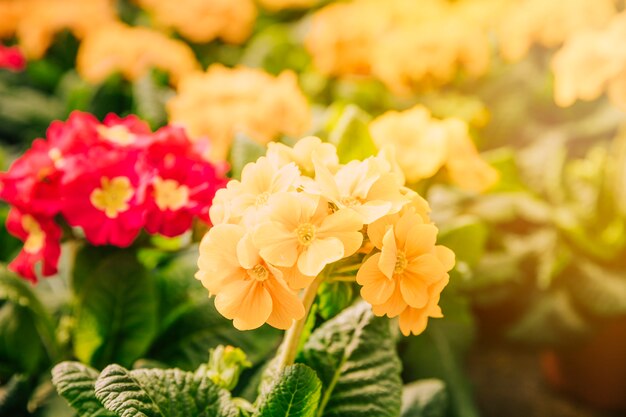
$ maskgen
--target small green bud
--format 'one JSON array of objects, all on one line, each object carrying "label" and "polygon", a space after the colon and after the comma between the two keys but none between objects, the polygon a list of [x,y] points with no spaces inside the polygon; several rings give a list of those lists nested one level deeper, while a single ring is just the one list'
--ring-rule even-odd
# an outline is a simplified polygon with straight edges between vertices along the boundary
[{"label": "small green bud", "polygon": [[218,345],[215,349],[210,349],[210,357],[205,369],[208,376],[215,384],[229,391],[235,388],[237,384],[240,375],[243,370],[253,365],[248,361],[246,355],[241,349],[229,346]]}]

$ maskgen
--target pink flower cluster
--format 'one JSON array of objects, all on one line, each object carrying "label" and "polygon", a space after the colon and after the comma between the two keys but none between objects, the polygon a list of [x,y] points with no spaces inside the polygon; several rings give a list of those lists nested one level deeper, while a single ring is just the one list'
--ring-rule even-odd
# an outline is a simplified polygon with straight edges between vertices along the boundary
[{"label": "pink flower cluster", "polygon": [[0,68],[8,69],[14,71],[21,71],[25,69],[26,65],[26,60],[19,48],[15,47],[10,47],[0,44]]},{"label": "pink flower cluster", "polygon": [[45,139],[37,139],[26,153],[12,164],[8,172],[0,173],[0,197],[12,205],[7,221],[7,230],[25,242],[22,251],[10,265],[11,269],[30,280],[36,282],[35,263],[42,261],[42,276],[55,275],[60,254],[61,227],[56,221],[63,220],[71,226],[81,228],[86,240],[95,245],[129,246],[144,227],[148,233],[175,237],[190,229],[194,218],[209,222],[209,210],[215,191],[225,185],[225,166],[217,166],[208,162],[202,157],[207,151],[203,142],[191,142],[182,127],[166,126],[153,133],[147,124],[135,116],[119,117],[110,113],[101,124],[91,113],[73,112],[67,121],[55,121],[50,125]]}]

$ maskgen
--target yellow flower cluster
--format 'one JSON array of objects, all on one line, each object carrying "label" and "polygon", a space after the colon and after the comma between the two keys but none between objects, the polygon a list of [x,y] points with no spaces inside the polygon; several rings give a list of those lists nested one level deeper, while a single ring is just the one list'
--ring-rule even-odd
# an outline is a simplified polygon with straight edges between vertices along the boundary
[{"label": "yellow flower cluster", "polygon": [[626,51],[623,46],[626,35],[626,12],[615,16],[607,26],[600,30],[591,30],[580,33],[568,40],[553,59],[552,66],[555,76],[555,87],[554,94],[556,103],[563,107],[571,105],[578,99],[587,100],[597,99],[606,89],[610,100],[626,112]]},{"label": "yellow flower cluster", "polygon": [[21,49],[28,58],[37,59],[43,56],[53,40],[54,36],[64,30],[69,30],[76,38],[81,39],[91,32],[116,19],[114,0],[1,0],[0,5],[0,37],[17,36]]},{"label": "yellow flower cluster", "polygon": [[193,42],[202,43],[219,38],[228,43],[237,44],[243,43],[249,36],[256,20],[257,12],[254,0],[179,0],[175,1],[169,0],[134,0],[138,5],[150,13],[157,26],[174,29],[183,37]]},{"label": "yellow flower cluster", "polygon": [[469,135],[467,124],[459,119],[451,118],[440,120],[433,117],[425,107],[419,105],[403,112],[389,111],[372,121],[369,127],[373,140],[379,148],[392,147],[398,163],[408,182],[413,183],[434,176],[441,168],[445,168],[451,180],[462,188],[481,192],[493,185],[498,179],[498,173],[480,157]]},{"label": "yellow flower cluster", "polygon": [[162,34],[147,28],[133,27],[120,23],[111,23],[92,33],[84,39],[79,48],[76,67],[80,75],[85,79],[91,82],[96,83],[103,81],[110,75],[118,72],[131,81],[141,78],[153,67],[158,68],[169,73],[171,82],[175,85],[183,75],[201,69],[191,48],[183,42],[169,38]]},{"label": "yellow flower cluster", "polygon": [[306,313],[296,291],[311,286],[316,276],[333,279],[333,264],[340,261],[359,270],[355,279],[362,285],[361,293],[377,315],[400,316],[401,331],[407,335],[424,331],[428,317],[441,317],[438,301],[440,293],[448,281],[448,271],[454,266],[454,255],[449,249],[435,245],[437,230],[429,221],[427,203],[416,193],[406,188],[386,158],[379,156],[340,165],[335,147],[315,137],[302,138],[292,149],[280,143],[269,143],[267,155],[244,167],[240,181],[234,180],[217,193],[210,214],[214,227],[202,238],[197,277],[215,298],[216,308],[240,330],[253,329],[265,323],[284,330]]},{"label": "yellow flower cluster", "polygon": [[498,29],[498,35],[501,53],[505,58],[512,61],[520,59],[526,54],[532,45],[536,43],[546,47],[557,47],[576,32],[590,28],[600,28],[616,13],[615,0],[508,0],[509,4],[507,11],[502,15]]},{"label": "yellow flower cluster", "polygon": [[272,11],[277,11],[287,9],[298,9],[307,8],[312,6],[319,2],[319,0],[258,0],[259,3],[265,8]]},{"label": "yellow flower cluster", "polygon": [[489,47],[485,21],[476,10],[476,4],[495,3],[491,1],[479,0],[470,1],[471,7],[465,2],[449,2],[445,0],[426,0],[418,2],[410,0],[391,0],[383,2],[375,0],[355,0],[348,3],[334,3],[315,13],[306,44],[316,66],[321,72],[331,75],[375,75],[397,94],[409,93],[413,87],[424,83],[439,84],[452,80],[460,67],[475,77],[485,72],[489,61]]},{"label": "yellow flower cluster", "polygon": [[311,115],[307,100],[298,86],[296,75],[291,71],[285,71],[275,77],[261,70],[243,67],[231,69],[215,63],[204,73],[189,74],[182,79],[178,87],[178,94],[166,105],[171,122],[184,125],[193,137],[207,137],[211,140],[210,159],[217,161],[225,159],[235,133],[241,132],[261,143],[266,143],[275,139],[280,133],[295,137],[302,135],[311,125]]}]

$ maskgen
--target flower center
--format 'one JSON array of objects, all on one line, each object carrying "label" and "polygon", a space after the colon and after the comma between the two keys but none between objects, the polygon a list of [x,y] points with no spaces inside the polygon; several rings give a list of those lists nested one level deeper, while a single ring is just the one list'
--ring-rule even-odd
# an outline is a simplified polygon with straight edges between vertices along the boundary
[{"label": "flower center", "polygon": [[42,249],[44,245],[45,235],[41,228],[39,223],[30,215],[24,215],[21,220],[21,225],[28,235],[23,247],[25,252],[32,254],[37,253]]},{"label": "flower center", "polygon": [[61,169],[64,165],[65,161],[60,150],[57,148],[52,148],[48,151],[48,155],[57,169]]},{"label": "flower center", "polygon": [[408,259],[407,261],[406,254],[402,251],[398,251],[394,269],[394,274],[399,274],[403,273],[406,268],[408,264]]},{"label": "flower center", "polygon": [[188,186],[179,184],[176,180],[171,179],[163,180],[161,177],[157,177],[154,184],[155,198],[155,203],[161,211],[170,210],[174,211],[185,207],[189,202],[189,196],[190,192]]},{"label": "flower center", "polygon": [[106,177],[101,177],[101,188],[97,188],[93,190],[90,196],[90,201],[94,207],[104,212],[106,216],[112,219],[116,218],[121,213],[129,209],[128,203],[132,197],[134,193],[130,180],[126,177],[117,177],[110,179]]},{"label": "flower center", "polygon": [[267,203],[269,199],[270,195],[270,193],[266,191],[257,196],[255,202],[255,206],[258,207],[265,206]]},{"label": "flower center", "polygon": [[247,270],[248,275],[253,279],[262,282],[269,278],[269,272],[263,265],[259,264],[257,264],[251,269]]},{"label": "flower center", "polygon": [[97,126],[97,131],[104,139],[122,146],[127,146],[135,142],[136,136],[128,130],[125,126],[121,125],[117,125],[109,127],[103,125]]},{"label": "flower center", "polygon": [[346,207],[352,207],[360,205],[361,203],[360,199],[357,198],[352,196],[345,196],[340,199],[340,203]]},{"label": "flower center", "polygon": [[309,246],[315,238],[315,226],[309,223],[301,223],[296,230],[296,234],[299,242],[302,246]]}]

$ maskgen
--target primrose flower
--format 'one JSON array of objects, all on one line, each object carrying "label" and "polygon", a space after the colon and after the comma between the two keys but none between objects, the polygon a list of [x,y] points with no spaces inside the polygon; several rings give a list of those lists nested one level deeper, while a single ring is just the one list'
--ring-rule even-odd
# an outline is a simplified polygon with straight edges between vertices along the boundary
[{"label": "primrose flower", "polygon": [[156,26],[175,29],[181,36],[195,43],[206,43],[219,38],[228,43],[241,44],[247,39],[252,31],[257,14],[256,8],[253,0],[184,0],[174,2],[170,0],[134,0],[138,5],[146,10],[154,19]]},{"label": "primrose flower", "polygon": [[94,31],[82,41],[78,51],[76,68],[79,74],[86,80],[92,83],[99,83],[103,81],[109,76],[119,72],[128,80],[135,81],[146,75],[151,68],[157,68],[168,73],[172,84],[176,85],[181,78],[186,74],[199,70],[200,67],[191,48],[182,41],[172,39],[161,33],[147,28],[127,26],[121,23],[113,23]]},{"label": "primrose flower", "polygon": [[281,143],[273,142],[268,143],[267,154],[268,159],[278,166],[282,166],[292,162],[298,166],[303,174],[313,178],[315,168],[314,165],[314,160],[318,161],[333,171],[339,166],[339,160],[336,147],[332,144],[323,142],[319,138],[312,136],[300,139],[292,148]]},{"label": "primrose flower", "polygon": [[265,8],[272,11],[278,11],[286,9],[301,9],[310,7],[315,5],[320,0],[259,0],[259,3]]},{"label": "primrose flower", "polygon": [[[407,325],[407,319],[426,316],[437,313],[441,315],[440,311],[435,309],[439,294],[448,281],[449,277],[447,272],[454,266],[454,254],[445,246],[436,246],[437,229],[433,224],[424,224],[421,217],[410,209],[397,216],[392,226],[382,227],[375,224],[367,230],[371,241],[380,251],[367,259],[357,273],[357,281],[361,286],[361,296],[372,305],[374,313],[380,316],[385,315],[394,317],[404,312],[408,307],[422,311],[421,315],[412,309],[406,312],[402,330],[404,334],[420,328],[414,321]],[[437,300],[434,307],[431,300]],[[383,224],[390,219],[382,219]]]},{"label": "primrose flower", "polygon": [[203,238],[200,247],[200,255],[198,263],[199,271],[196,276],[211,293],[216,295],[215,306],[220,313],[233,321],[234,326],[241,331],[257,328],[266,322],[272,326],[281,329],[288,329],[295,320],[301,319],[304,314],[304,308],[299,298],[287,285],[283,279],[281,271],[261,257],[257,248],[253,245],[245,227],[239,225],[224,224],[213,227]]},{"label": "primrose flower", "polygon": [[22,53],[18,47],[10,47],[0,44],[0,69],[4,68],[13,71],[20,71],[24,70],[26,66],[26,62],[25,58]]},{"label": "primrose flower", "polygon": [[60,245],[61,229],[52,218],[23,213],[12,207],[7,218],[6,227],[9,232],[24,242],[23,248],[16,258],[9,264],[8,268],[33,282],[37,282],[35,267],[37,263],[42,262],[42,276],[50,276],[57,273],[57,265],[61,250]]},{"label": "primrose flower", "polygon": [[407,180],[412,183],[434,176],[440,169],[445,167],[452,181],[461,187],[476,191],[482,191],[493,185],[498,179],[497,171],[481,159],[469,134],[467,126],[462,120],[451,118],[441,120],[433,118],[427,108],[418,105],[404,112],[390,111],[380,116],[370,123],[369,129],[376,144],[381,148],[390,145],[394,147],[398,163],[404,173]]},{"label": "primrose flower", "polygon": [[282,267],[290,267],[297,265],[299,271],[306,276],[317,276],[326,265],[356,253],[361,245],[363,237],[360,231],[363,225],[360,216],[351,210],[341,209],[329,214],[328,203],[325,199],[303,194],[281,193],[270,197],[270,215],[268,221],[259,225],[253,233],[253,240],[263,258],[274,265]]},{"label": "primrose flower", "polygon": [[280,134],[295,136],[302,134],[308,129],[311,122],[311,116],[307,99],[300,90],[295,73],[291,71],[284,71],[276,77],[257,69],[241,67],[230,69],[218,64],[212,64],[206,72],[189,74],[182,79],[178,87],[178,94],[168,102],[167,109],[171,123],[184,125],[193,138],[206,137],[212,142],[208,157],[213,161],[225,160],[235,134],[242,133],[263,144],[278,138]]}]

